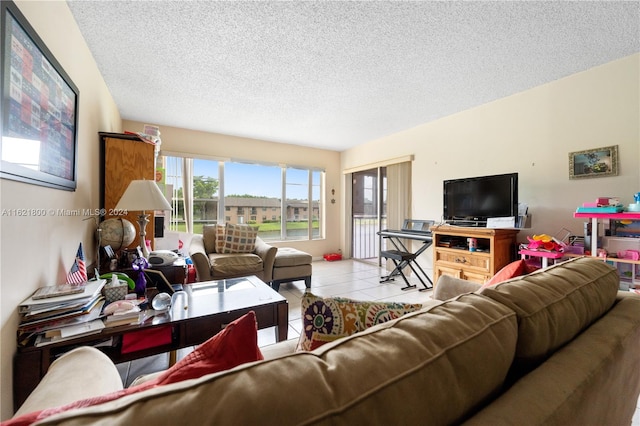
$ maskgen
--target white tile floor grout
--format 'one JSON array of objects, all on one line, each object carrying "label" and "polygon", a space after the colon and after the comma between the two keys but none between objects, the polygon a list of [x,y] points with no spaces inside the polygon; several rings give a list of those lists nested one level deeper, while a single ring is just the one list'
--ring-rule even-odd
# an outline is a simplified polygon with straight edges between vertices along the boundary
[{"label": "white tile floor grout", "polygon": [[[411,303],[423,303],[431,299],[431,290],[421,292],[417,289],[422,287],[415,277],[410,278],[410,282],[418,284],[416,289],[402,290],[405,285],[401,278],[385,283],[380,283],[380,276],[387,273],[382,269],[371,263],[349,260],[332,262],[320,261],[313,262],[313,270],[311,291],[316,295],[325,297],[338,296],[359,300],[378,300]],[[288,339],[299,339],[301,324],[301,309],[300,302],[305,290],[304,281],[280,284],[280,294],[287,298],[289,305],[289,320]],[[129,385],[138,375],[166,369],[168,365],[168,356],[164,354],[117,365],[125,384]],[[261,347],[275,343],[275,330],[271,329],[258,330],[258,342]],[[631,426],[640,426],[640,398],[634,418]],[[186,355],[192,348],[186,348],[178,352],[178,357]],[[431,270],[427,270],[428,275],[432,277]]]}]

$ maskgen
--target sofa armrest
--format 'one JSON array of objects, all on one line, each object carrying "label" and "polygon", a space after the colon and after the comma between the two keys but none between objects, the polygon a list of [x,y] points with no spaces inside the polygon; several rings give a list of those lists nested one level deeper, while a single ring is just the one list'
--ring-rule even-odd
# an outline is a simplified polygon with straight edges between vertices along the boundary
[{"label": "sofa armrest", "polygon": [[192,238],[189,247],[189,255],[196,269],[197,277],[200,282],[212,280],[211,273],[211,268],[208,256],[205,249],[203,235],[199,234],[195,234]]},{"label": "sofa armrest", "polygon": [[460,295],[466,293],[470,293],[478,290],[481,288],[481,284],[480,284],[446,275],[441,275],[436,283],[433,295],[434,299],[443,301]]},{"label": "sofa armrest", "polygon": [[260,237],[256,237],[255,248],[254,252],[262,259],[263,265],[263,281],[266,283],[270,283],[272,280],[273,268],[277,251],[277,247],[268,244],[263,241]]},{"label": "sofa armrest", "polygon": [[44,377],[15,414],[14,417],[40,410],[62,406],[80,400],[122,390],[123,386],[122,380],[116,367],[106,355],[97,349],[89,346],[83,346],[68,352],[53,362]]}]

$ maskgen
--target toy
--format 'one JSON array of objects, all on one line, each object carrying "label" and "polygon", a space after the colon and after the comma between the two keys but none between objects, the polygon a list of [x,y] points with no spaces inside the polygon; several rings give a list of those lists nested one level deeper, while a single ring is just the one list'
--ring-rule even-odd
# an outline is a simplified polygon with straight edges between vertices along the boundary
[{"label": "toy", "polygon": [[149,263],[146,258],[142,257],[138,257],[133,261],[131,265],[134,270],[138,272],[138,276],[136,280],[134,289],[136,293],[139,297],[144,297],[146,292],[146,278],[143,270],[149,268]]},{"label": "toy", "polygon": [[562,252],[565,247],[552,237],[546,234],[539,234],[532,237],[527,236],[529,243],[527,247],[530,250],[538,250],[551,251]]}]

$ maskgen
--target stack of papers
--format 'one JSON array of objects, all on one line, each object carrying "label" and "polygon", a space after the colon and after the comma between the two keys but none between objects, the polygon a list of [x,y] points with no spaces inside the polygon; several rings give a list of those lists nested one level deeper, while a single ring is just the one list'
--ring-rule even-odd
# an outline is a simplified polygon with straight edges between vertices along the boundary
[{"label": "stack of papers", "polygon": [[121,325],[136,324],[140,322],[140,315],[141,311],[138,306],[135,306],[131,309],[126,311],[116,312],[112,314],[107,316],[104,321],[106,327],[112,327]]},{"label": "stack of papers", "polygon": [[[96,320],[102,324],[102,320],[98,319],[105,301],[100,291],[107,282],[103,278],[81,284],[85,290],[81,292],[44,298],[30,297],[22,302],[19,306],[20,323],[18,327],[18,341],[19,345],[25,345],[34,339],[42,341],[46,336],[50,343],[66,338],[76,337],[80,333],[85,334],[89,332],[96,333],[100,331],[98,323],[92,324]],[[92,323],[91,328],[87,328],[88,323]]]}]

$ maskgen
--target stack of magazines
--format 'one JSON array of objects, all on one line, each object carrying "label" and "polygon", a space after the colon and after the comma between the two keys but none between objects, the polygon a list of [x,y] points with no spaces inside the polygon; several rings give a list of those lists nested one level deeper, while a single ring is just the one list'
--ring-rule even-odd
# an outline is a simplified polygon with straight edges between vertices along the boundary
[{"label": "stack of magazines", "polygon": [[103,278],[71,286],[67,284],[58,286],[47,286],[37,290],[34,294],[19,305],[20,323],[18,327],[18,345],[25,346],[31,344],[39,346],[66,340],[84,335],[98,333],[105,327],[100,316],[105,301],[101,291],[106,282]]}]

